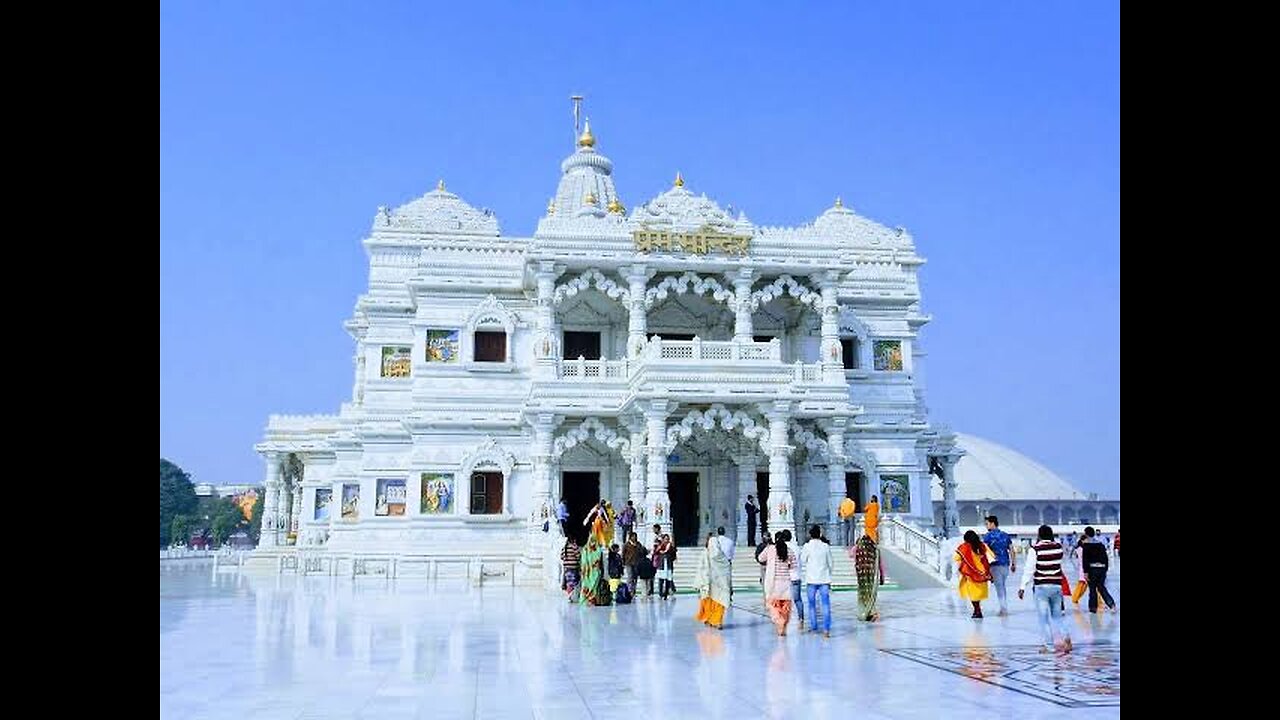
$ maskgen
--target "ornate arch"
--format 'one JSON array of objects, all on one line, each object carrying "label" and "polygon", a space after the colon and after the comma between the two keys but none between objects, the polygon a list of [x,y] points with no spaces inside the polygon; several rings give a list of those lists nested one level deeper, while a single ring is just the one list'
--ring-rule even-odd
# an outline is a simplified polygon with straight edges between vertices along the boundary
[{"label": "ornate arch", "polygon": [[[878,477],[874,457],[856,440],[846,437],[845,444],[846,467],[856,467],[862,471],[869,483],[877,481]],[[873,489],[871,494],[881,495],[878,485],[870,485]]]},{"label": "ornate arch", "polygon": [[602,293],[612,299],[617,300],[625,306],[629,304],[630,296],[630,291],[602,273],[599,269],[592,268],[578,276],[556,287],[553,296],[553,305],[558,305],[563,301],[594,285]]},{"label": "ornate arch", "polygon": [[511,335],[514,331],[518,322],[517,316],[506,307],[504,303],[493,295],[489,294],[474,308],[467,321],[466,326],[469,332],[488,329],[500,329]]},{"label": "ornate arch", "polygon": [[588,417],[578,426],[569,430],[554,440],[552,451],[552,458],[559,458],[567,451],[593,436],[600,442],[611,449],[619,452],[624,459],[631,460],[631,452],[630,439],[620,435],[613,429],[604,425],[597,417]]},{"label": "ornate arch", "polygon": [[860,342],[864,343],[869,341],[871,335],[869,327],[854,313],[853,309],[847,306],[841,306],[839,310],[839,330],[841,334],[852,333]]},{"label": "ornate arch", "polygon": [[754,417],[741,410],[730,411],[722,404],[716,403],[704,412],[696,409],[692,410],[679,422],[667,427],[664,447],[667,453],[671,453],[681,441],[689,437],[698,426],[707,431],[717,426],[730,431],[739,428],[744,436],[758,444],[763,452],[769,453],[770,433],[767,423],[757,423]]},{"label": "ornate arch", "polygon": [[781,296],[785,293],[797,298],[801,303],[806,304],[817,310],[821,310],[822,295],[801,284],[788,274],[784,274],[765,286],[751,293],[750,300],[750,308],[754,310]]},{"label": "ornate arch", "polygon": [[734,309],[735,303],[735,295],[733,290],[724,288],[715,278],[704,278],[690,271],[678,276],[670,276],[665,278],[653,287],[646,290],[644,299],[646,309],[650,308],[668,296],[669,291],[673,290],[678,294],[684,294],[691,291],[700,296],[704,295],[710,291],[714,300],[726,304],[730,309]]},{"label": "ornate arch", "polygon": [[504,480],[509,481],[516,462],[515,456],[494,438],[490,436],[462,457],[459,467],[459,476],[464,479],[469,478],[472,472],[479,470],[498,470],[503,474]]},{"label": "ornate arch", "polygon": [[804,427],[798,420],[792,419],[789,426],[792,436],[797,444],[801,445],[807,449],[811,454],[819,454],[829,457],[829,447],[827,439],[823,438],[812,431]]}]

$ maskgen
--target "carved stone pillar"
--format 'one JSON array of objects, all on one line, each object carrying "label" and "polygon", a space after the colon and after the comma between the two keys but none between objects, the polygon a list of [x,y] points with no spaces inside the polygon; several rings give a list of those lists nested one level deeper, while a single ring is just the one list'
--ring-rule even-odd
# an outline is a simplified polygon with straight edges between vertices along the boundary
[{"label": "carved stone pillar", "polygon": [[555,378],[557,361],[560,356],[560,344],[555,332],[554,303],[555,280],[562,271],[551,261],[540,261],[534,273],[537,288],[536,309],[534,316],[534,376],[539,379]]},{"label": "carved stone pillar", "polygon": [[365,344],[362,342],[357,342],[356,354],[353,359],[353,363],[355,368],[355,378],[352,391],[352,402],[358,405],[362,404],[363,400],[366,372]]},{"label": "carved stone pillar", "polygon": [[845,481],[846,465],[846,458],[844,454],[844,434],[848,418],[833,418],[821,423],[827,435],[828,451],[828,538],[836,542],[842,537],[840,533],[840,519],[838,513],[839,506],[847,494]]},{"label": "carved stone pillar", "polygon": [[646,449],[648,456],[648,476],[645,499],[645,529],[647,534],[654,523],[660,525],[664,533],[671,533],[670,500],[668,492],[666,434],[666,420],[677,404],[664,399],[648,400],[642,404],[647,429],[646,434]]},{"label": "carved stone pillar", "polygon": [[259,548],[272,547],[278,545],[278,539],[274,521],[277,510],[278,497],[280,485],[280,461],[279,454],[275,452],[268,452],[263,454],[266,465],[265,488],[262,511],[262,521],[259,544]]},{"label": "carved stone pillar", "polygon": [[740,268],[725,274],[726,278],[733,284],[735,295],[732,307],[735,314],[734,341],[738,343],[752,342],[753,332],[753,309],[751,305],[750,298],[755,276],[755,270],[751,268]]},{"label": "carved stone pillar", "polygon": [[634,503],[638,513],[644,517],[637,517],[637,530],[642,527],[647,516],[646,505],[647,456],[645,443],[647,434],[646,422],[644,418],[632,416],[625,420],[625,427],[630,431],[629,446],[630,456],[626,458],[629,464],[629,476],[628,499]]},{"label": "carved stone pillar", "polygon": [[[756,492],[757,458],[755,454],[748,453],[734,456],[733,460],[737,467],[738,483],[738,494],[736,502],[734,516],[737,520],[736,525],[736,534],[738,546],[746,548],[748,541],[748,518],[745,508],[748,494],[754,496]],[[760,539],[757,533],[757,541]]]},{"label": "carved stone pillar", "polygon": [[794,525],[794,504],[791,491],[789,456],[793,448],[788,442],[789,425],[791,417],[791,401],[780,400],[769,403],[761,403],[760,408],[770,424],[768,522],[771,529],[780,530]]},{"label": "carved stone pillar", "polygon": [[303,493],[301,479],[299,478],[292,484],[292,498],[289,521],[289,532],[295,537],[295,544],[297,541],[302,506]]},{"label": "carved stone pillar", "polygon": [[944,531],[947,537],[953,537],[958,534],[959,516],[956,493],[956,482],[954,472],[954,468],[958,459],[950,456],[942,456],[938,458],[943,470],[944,512]]},{"label": "carved stone pillar", "polygon": [[564,419],[551,413],[540,413],[528,419],[534,432],[533,451],[533,473],[531,485],[531,506],[528,526],[531,532],[541,532],[542,524],[549,520],[559,534],[558,524],[555,520],[556,498],[552,498],[552,480],[555,469],[555,461],[553,457],[553,447],[554,431]]},{"label": "carved stone pillar", "polygon": [[647,310],[645,298],[648,280],[656,273],[641,264],[621,267],[622,277],[629,285],[627,358],[637,358],[646,346],[647,326]]},{"label": "carved stone pillar", "polygon": [[820,275],[818,279],[822,298],[821,307],[821,333],[820,356],[823,369],[824,383],[843,383],[845,378],[842,355],[842,349],[839,338],[838,271],[830,271]]}]

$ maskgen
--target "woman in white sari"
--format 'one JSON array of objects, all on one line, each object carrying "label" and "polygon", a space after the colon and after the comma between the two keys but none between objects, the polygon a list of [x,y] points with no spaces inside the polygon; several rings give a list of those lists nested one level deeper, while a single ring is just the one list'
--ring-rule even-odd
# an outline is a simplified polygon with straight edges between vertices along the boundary
[{"label": "woman in white sari", "polygon": [[715,535],[709,534],[705,546],[704,553],[700,554],[695,581],[700,593],[700,603],[695,619],[717,629],[722,629],[725,610],[730,602],[731,574],[730,563]]}]

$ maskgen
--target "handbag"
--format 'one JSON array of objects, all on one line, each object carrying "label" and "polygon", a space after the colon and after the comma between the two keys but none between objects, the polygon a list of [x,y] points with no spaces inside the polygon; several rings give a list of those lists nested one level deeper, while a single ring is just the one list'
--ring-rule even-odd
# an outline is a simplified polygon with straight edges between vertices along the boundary
[{"label": "handbag", "polygon": [[1071,596],[1071,590],[1069,582],[1065,576],[1065,575],[1060,576],[1062,592],[1063,596]]},{"label": "handbag", "polygon": [[1083,579],[1077,581],[1075,588],[1072,594],[1073,603],[1078,604],[1080,600],[1087,588],[1087,582]]}]

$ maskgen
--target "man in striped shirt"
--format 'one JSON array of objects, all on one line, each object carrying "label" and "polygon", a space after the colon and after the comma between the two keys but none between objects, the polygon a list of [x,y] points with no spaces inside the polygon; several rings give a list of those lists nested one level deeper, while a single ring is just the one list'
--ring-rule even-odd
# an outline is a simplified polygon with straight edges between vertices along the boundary
[{"label": "man in striped shirt", "polygon": [[1033,597],[1044,642],[1041,652],[1051,652],[1055,646],[1053,624],[1063,639],[1057,649],[1064,654],[1072,651],[1072,643],[1065,621],[1062,603],[1063,572],[1062,567],[1064,552],[1062,545],[1054,540],[1054,534],[1051,526],[1043,525],[1038,528],[1038,540],[1029,549],[1018,595],[1019,599],[1023,599],[1026,588],[1034,584]]}]

